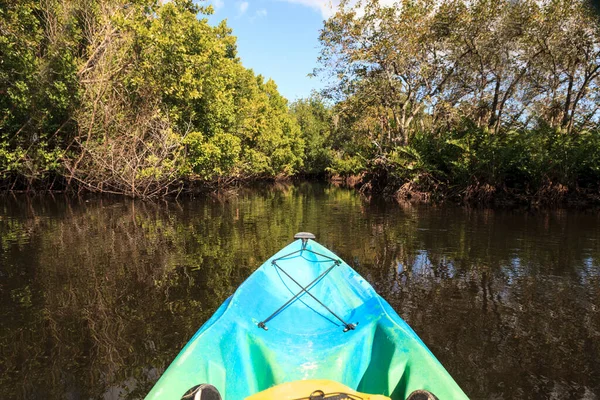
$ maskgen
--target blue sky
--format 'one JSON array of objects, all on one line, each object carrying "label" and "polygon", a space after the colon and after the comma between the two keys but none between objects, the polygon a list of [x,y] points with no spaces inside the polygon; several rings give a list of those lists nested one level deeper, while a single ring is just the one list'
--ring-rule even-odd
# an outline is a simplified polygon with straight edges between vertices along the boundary
[{"label": "blue sky", "polygon": [[298,98],[309,96],[312,90],[318,90],[324,86],[319,78],[311,78],[307,76],[316,67],[319,48],[318,36],[324,20],[331,12],[331,0],[210,0],[209,4],[213,5],[215,12],[208,20],[214,24],[224,19],[233,30],[233,34],[237,36],[238,54],[244,66],[253,69],[256,74],[260,74],[267,78],[271,78],[277,83],[280,93],[291,101]]}]

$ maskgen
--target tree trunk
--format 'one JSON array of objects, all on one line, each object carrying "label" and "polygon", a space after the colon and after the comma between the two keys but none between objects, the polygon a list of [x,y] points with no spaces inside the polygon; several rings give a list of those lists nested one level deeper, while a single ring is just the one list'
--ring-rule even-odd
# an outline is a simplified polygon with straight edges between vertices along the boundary
[{"label": "tree trunk", "polygon": [[496,80],[495,85],[493,101],[491,106],[490,115],[488,122],[488,128],[493,128],[496,126],[497,116],[496,111],[498,106],[500,94],[501,80],[501,76],[496,76]]},{"label": "tree trunk", "polygon": [[569,75],[569,80],[567,92],[564,107],[563,115],[561,124],[561,128],[564,129],[568,126],[570,119],[570,113],[569,113],[571,106],[571,101],[574,79],[573,75],[571,72]]}]

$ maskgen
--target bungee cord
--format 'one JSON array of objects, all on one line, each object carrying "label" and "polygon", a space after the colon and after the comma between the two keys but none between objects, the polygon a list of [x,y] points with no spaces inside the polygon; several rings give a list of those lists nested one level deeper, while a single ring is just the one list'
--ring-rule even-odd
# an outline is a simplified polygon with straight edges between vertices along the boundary
[{"label": "bungee cord", "polygon": [[[257,324],[258,327],[268,331],[267,323],[281,312],[294,301],[298,299],[303,294],[307,294],[328,311],[332,315],[344,325],[344,332],[356,329],[356,325],[345,321],[310,292],[308,291],[311,289],[334,268],[339,265],[341,265],[341,261],[306,248],[306,243],[304,240],[303,243],[302,248],[273,260],[270,263],[283,273],[298,286],[302,289],[265,319]],[[326,260],[315,262],[334,262],[331,266],[306,286],[303,286],[278,264],[277,261],[288,260],[290,256],[300,253],[300,255],[305,251],[321,257],[326,258]]]}]

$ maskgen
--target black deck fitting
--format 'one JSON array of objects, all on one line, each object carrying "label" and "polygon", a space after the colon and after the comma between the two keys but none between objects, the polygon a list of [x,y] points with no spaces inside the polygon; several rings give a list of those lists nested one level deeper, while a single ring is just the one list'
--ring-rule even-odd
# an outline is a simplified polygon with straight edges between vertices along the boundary
[{"label": "black deck fitting", "polygon": [[306,245],[308,241],[308,239],[315,239],[315,235],[311,233],[307,232],[299,232],[294,235],[294,239],[301,239],[302,241],[303,247],[306,247]]},{"label": "black deck fitting", "polygon": [[260,322],[258,325],[258,327],[264,329],[266,331],[268,331],[268,327],[265,327],[267,326],[263,323],[265,322]]},{"label": "black deck fitting", "polygon": [[307,232],[299,232],[294,235],[294,239],[315,239],[315,235],[311,233]]}]

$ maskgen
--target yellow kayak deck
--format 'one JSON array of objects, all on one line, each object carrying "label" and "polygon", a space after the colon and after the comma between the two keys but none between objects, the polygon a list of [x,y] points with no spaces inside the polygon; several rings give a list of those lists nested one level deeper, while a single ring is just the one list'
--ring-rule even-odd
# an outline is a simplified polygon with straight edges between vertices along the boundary
[{"label": "yellow kayak deck", "polygon": [[275,386],[246,398],[246,400],[305,400],[334,399],[348,399],[352,400],[356,399],[367,400],[390,400],[390,398],[382,395],[370,394],[357,392],[346,386],[340,383],[329,380],[302,380],[282,384]]}]

